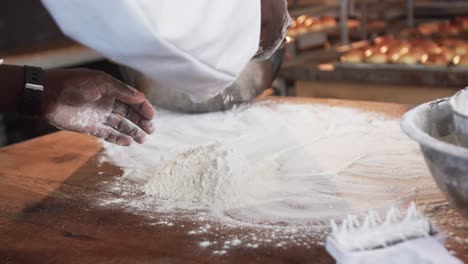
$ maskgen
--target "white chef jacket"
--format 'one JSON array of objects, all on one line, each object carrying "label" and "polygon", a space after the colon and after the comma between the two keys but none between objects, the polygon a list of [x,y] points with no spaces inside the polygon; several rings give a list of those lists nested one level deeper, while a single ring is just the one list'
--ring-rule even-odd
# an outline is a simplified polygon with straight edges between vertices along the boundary
[{"label": "white chef jacket", "polygon": [[199,102],[216,95],[232,84],[259,48],[261,20],[261,0],[41,0],[65,34],[71,38],[93,49],[116,62],[130,67],[143,73],[156,81],[157,85],[164,88],[177,89],[189,95],[193,101]]}]

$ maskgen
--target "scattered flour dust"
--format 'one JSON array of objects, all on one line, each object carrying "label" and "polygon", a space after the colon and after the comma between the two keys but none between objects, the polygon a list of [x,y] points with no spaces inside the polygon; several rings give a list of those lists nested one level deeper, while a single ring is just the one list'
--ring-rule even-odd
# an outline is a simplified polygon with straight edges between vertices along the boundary
[{"label": "scattered flour dust", "polygon": [[378,210],[436,193],[436,189],[427,171],[417,145],[400,132],[399,119],[353,109],[318,105],[283,104],[267,102],[229,112],[189,115],[166,112],[159,113],[155,121],[157,129],[144,145],[126,148],[106,144],[105,160],[123,168],[123,176],[105,187],[121,193],[116,201],[103,201],[102,205],[120,204],[131,210],[151,211],[168,213],[183,210],[191,213],[200,224],[200,229],[190,231],[189,235],[199,235],[218,231],[212,226],[205,224],[206,220],[232,225],[240,225],[262,229],[262,231],[240,236],[225,238],[226,242],[200,240],[200,246],[214,248],[217,254],[227,254],[227,249],[241,245],[256,248],[267,243],[283,248],[292,242],[304,246],[311,242],[310,233],[325,232],[326,228],[317,223],[326,223],[333,218],[341,218],[348,214],[359,214],[371,208]]}]

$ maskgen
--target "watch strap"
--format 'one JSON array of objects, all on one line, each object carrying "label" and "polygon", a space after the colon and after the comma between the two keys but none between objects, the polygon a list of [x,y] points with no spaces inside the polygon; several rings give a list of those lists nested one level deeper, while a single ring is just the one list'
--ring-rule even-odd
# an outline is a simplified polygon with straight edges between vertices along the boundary
[{"label": "watch strap", "polygon": [[42,94],[44,89],[43,85],[42,76],[42,69],[38,67],[25,66],[25,84],[20,111],[20,113],[25,115],[32,116],[38,116],[40,113],[40,106]]}]

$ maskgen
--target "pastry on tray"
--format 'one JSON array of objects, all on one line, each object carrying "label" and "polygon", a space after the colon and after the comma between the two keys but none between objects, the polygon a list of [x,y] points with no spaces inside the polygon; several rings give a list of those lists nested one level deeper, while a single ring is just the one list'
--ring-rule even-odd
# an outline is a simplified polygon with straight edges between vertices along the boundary
[{"label": "pastry on tray", "polygon": [[420,35],[425,36],[430,36],[437,32],[439,29],[440,23],[438,22],[428,22],[430,23],[425,23],[420,25],[417,27],[417,31]]},{"label": "pastry on tray", "polygon": [[411,46],[411,45],[409,42],[405,41],[402,42],[401,42],[396,45],[389,47],[389,51],[387,53],[388,59],[389,61],[394,63],[397,62],[400,57],[405,54],[410,50]]},{"label": "pastry on tray", "polygon": [[375,52],[368,56],[366,56],[366,62],[372,64],[387,64],[388,62],[388,58],[387,54],[379,52]]},{"label": "pastry on tray", "polygon": [[315,19],[314,19],[308,27],[311,31],[323,31],[325,28],[324,24],[319,20]]},{"label": "pastry on tray", "polygon": [[318,18],[305,15],[302,15],[296,18],[292,18],[291,26],[288,31],[288,35],[293,36],[300,34],[303,34],[309,32],[316,32],[321,31],[335,27],[336,27],[337,23],[336,19],[330,16],[325,16]]},{"label": "pastry on tray", "polygon": [[451,35],[457,35],[460,33],[460,29],[458,26],[450,24],[451,23],[442,23],[438,25],[440,26],[439,27],[437,33],[439,33]]},{"label": "pastry on tray", "polygon": [[460,41],[461,40],[450,38],[444,38],[439,41],[442,46],[449,48],[451,48],[451,49],[455,47]]},{"label": "pastry on tray", "polygon": [[348,21],[348,27],[351,28],[356,28],[360,26],[360,22],[359,20],[351,19],[349,20]]},{"label": "pastry on tray", "polygon": [[323,24],[324,28],[328,29],[333,28],[337,26],[337,21],[334,17],[330,16],[321,16],[323,17],[319,18],[320,22]]},{"label": "pastry on tray", "polygon": [[448,60],[447,57],[442,54],[429,54],[424,64],[426,65],[441,66],[447,66],[450,62],[452,60]]},{"label": "pastry on tray", "polygon": [[468,67],[468,55],[457,55],[453,60],[453,62],[454,66],[459,67]]},{"label": "pastry on tray", "polygon": [[[418,35],[402,39],[400,34],[398,37],[391,35],[383,36],[375,38],[369,45],[359,50],[353,50],[342,56],[341,61],[351,63],[388,64],[394,63],[396,64],[413,65],[420,64],[425,65],[448,66],[452,64],[464,66],[468,61],[468,41],[445,35],[441,32],[437,37],[431,38]],[[453,23],[445,22],[433,22],[421,25],[417,29],[428,34],[443,30],[448,32],[448,34],[453,34],[460,32],[460,28],[464,25],[468,26],[468,17],[456,18]]]},{"label": "pastry on tray", "polygon": [[351,63],[355,64],[358,63],[362,63],[365,61],[365,57],[364,50],[360,49],[355,49],[346,53],[341,56],[340,61],[343,63]]},{"label": "pastry on tray", "polygon": [[440,48],[440,52],[438,53],[444,56],[445,56],[448,61],[452,61],[455,56],[456,55],[454,50],[443,46],[441,47]]},{"label": "pastry on tray", "polygon": [[454,24],[458,25],[461,30],[467,31],[468,29],[468,17],[455,17],[454,20]]},{"label": "pastry on tray", "polygon": [[297,20],[296,18],[298,24],[304,24],[307,19],[311,17],[306,15],[302,15],[298,17],[297,16]]},{"label": "pastry on tray", "polygon": [[455,45],[454,50],[455,54],[458,55],[464,55],[468,54],[468,44],[466,42],[460,41]]},{"label": "pastry on tray", "polygon": [[383,44],[392,43],[396,41],[396,38],[392,35],[388,35],[390,36],[383,36],[377,37],[374,39],[374,43],[378,45]]},{"label": "pastry on tray", "polygon": [[421,49],[417,48],[412,48],[406,53],[402,55],[397,59],[396,63],[401,64],[410,65],[414,65],[422,63],[425,63],[427,60],[428,54]]},{"label": "pastry on tray", "polygon": [[424,50],[428,53],[440,53],[441,51],[441,49],[439,45],[435,42],[431,40],[426,40],[421,42],[417,45],[414,45]]}]

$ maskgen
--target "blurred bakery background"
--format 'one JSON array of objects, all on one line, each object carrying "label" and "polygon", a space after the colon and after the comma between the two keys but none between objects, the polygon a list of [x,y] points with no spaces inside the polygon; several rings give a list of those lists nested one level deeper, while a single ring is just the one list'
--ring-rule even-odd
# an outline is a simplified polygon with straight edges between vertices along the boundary
[{"label": "blurred bakery background", "polygon": [[[441,0],[288,0],[291,15],[294,19],[284,50],[283,64],[271,88],[264,91],[262,95],[314,97],[416,104],[451,95],[468,84],[468,14],[468,1]],[[0,13],[0,57],[10,64],[40,66],[45,68],[84,67],[103,70],[117,78],[123,79],[118,67],[94,52],[64,37],[40,2],[35,0],[4,1]],[[32,120],[8,114],[0,116],[0,146],[11,144],[52,132],[53,128],[39,120]]]},{"label": "blurred bakery background", "polygon": [[451,95],[468,84],[468,16],[464,18],[468,8],[468,1],[402,0],[357,0],[327,1],[327,5],[307,4],[312,1],[291,1],[291,13],[296,19],[288,34],[291,40],[287,59],[281,73],[281,94],[289,96],[299,96],[346,99],[415,104]]}]

